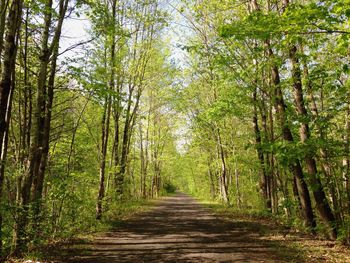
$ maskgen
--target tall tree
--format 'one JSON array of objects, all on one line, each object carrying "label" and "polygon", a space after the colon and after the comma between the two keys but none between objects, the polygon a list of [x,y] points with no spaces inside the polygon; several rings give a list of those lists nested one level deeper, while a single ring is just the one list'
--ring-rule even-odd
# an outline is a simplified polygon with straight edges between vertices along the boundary
[{"label": "tall tree", "polygon": [[[52,0],[47,0],[43,9],[44,19],[43,30],[41,42],[41,51],[39,57],[40,64],[38,72],[36,95],[36,104],[34,108],[33,128],[32,130],[30,150],[28,158],[27,171],[21,189],[21,198],[20,202],[23,211],[20,211],[21,214],[17,223],[16,244],[15,253],[20,253],[25,249],[28,237],[26,233],[26,228],[28,224],[28,206],[31,202],[34,204],[32,213],[36,219],[33,225],[35,232],[37,229],[37,221],[40,217],[41,203],[45,173],[49,151],[52,106],[54,97],[54,83],[56,72],[56,65],[58,56],[58,52],[62,29],[68,6],[68,0],[61,0],[58,6],[59,7],[57,21],[52,30],[54,13]],[[53,30],[54,34],[50,43],[50,31]]]},{"label": "tall tree", "polygon": [[[15,86],[15,66],[17,54],[17,40],[18,32],[20,28],[22,20],[22,9],[23,1],[19,0],[15,0],[11,2],[7,17],[6,27],[4,24],[4,20],[6,15],[6,5],[5,1],[1,1],[1,22],[0,26],[1,27],[6,29],[5,40],[0,43],[1,52],[3,48],[3,56],[1,68],[0,95],[0,197],[2,201],[5,166],[7,151],[8,131],[11,114],[12,98]],[[2,231],[2,208],[0,214],[0,253],[2,253],[2,242],[3,238]],[[3,30],[0,28],[1,38],[2,40]],[[2,47],[2,43],[4,43],[4,47]]]}]

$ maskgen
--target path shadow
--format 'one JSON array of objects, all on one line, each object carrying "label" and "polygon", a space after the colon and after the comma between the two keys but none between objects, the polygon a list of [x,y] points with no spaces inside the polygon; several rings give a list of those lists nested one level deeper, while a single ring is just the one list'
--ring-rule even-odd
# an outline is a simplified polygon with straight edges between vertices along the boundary
[{"label": "path shadow", "polygon": [[98,237],[93,241],[85,245],[75,244],[63,251],[61,259],[64,262],[92,262],[96,263],[125,262],[292,262],[304,262],[302,256],[298,250],[281,246],[279,242],[271,240],[262,240],[256,223],[244,222],[232,222],[220,219],[210,213],[208,209],[204,208],[193,199],[183,193],[175,196],[166,198],[152,210],[121,224],[118,229],[104,234]]}]

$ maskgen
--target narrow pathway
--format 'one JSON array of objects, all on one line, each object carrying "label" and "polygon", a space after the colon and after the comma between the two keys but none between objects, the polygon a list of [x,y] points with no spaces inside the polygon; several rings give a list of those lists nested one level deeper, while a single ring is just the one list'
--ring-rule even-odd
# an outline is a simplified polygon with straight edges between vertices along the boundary
[{"label": "narrow pathway", "polygon": [[[154,209],[126,222],[117,231],[107,233],[97,238],[85,247],[75,251],[66,262],[92,262],[96,263],[127,262],[253,262],[291,262],[290,256],[282,255],[286,249],[279,247],[277,243],[259,241],[259,234],[246,225],[219,219],[195,200],[187,195],[180,193],[172,197],[164,198]],[[295,253],[289,250],[290,254]]]}]

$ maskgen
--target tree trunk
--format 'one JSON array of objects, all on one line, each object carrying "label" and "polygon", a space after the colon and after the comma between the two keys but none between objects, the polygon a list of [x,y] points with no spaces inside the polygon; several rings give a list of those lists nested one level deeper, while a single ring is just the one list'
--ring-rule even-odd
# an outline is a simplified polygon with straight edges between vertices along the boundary
[{"label": "tree trunk", "polygon": [[222,143],[220,131],[221,130],[217,129],[217,141],[219,153],[219,158],[221,162],[221,168],[220,181],[221,197],[225,204],[229,204],[228,186],[227,183],[227,167],[225,158],[225,154],[224,149]]},{"label": "tree trunk", "polygon": [[[265,49],[269,58],[271,62],[271,78],[274,92],[273,97],[273,103],[282,132],[283,139],[288,142],[292,142],[294,141],[291,130],[288,126],[287,118],[286,113],[286,106],[283,97],[278,67],[274,61],[275,59],[274,55],[269,39],[266,39],[264,42]],[[293,163],[289,164],[289,168],[291,172],[296,178],[296,187],[298,191],[303,217],[307,226],[314,228],[316,225],[312,208],[310,196],[300,162],[297,158]],[[251,0],[251,6],[252,10],[259,11],[260,9],[257,0]]]},{"label": "tree trunk", "polygon": [[105,100],[104,110],[102,120],[102,131],[101,140],[100,163],[100,173],[99,188],[97,201],[96,208],[96,219],[101,219],[103,210],[102,209],[102,204],[105,194],[105,173],[106,161],[108,144],[109,134],[110,113],[111,111],[111,102],[110,97],[108,94]]},{"label": "tree trunk", "polygon": [[[320,161],[323,173],[325,176],[327,184],[330,190],[334,211],[335,216],[338,221],[341,221],[341,200],[337,194],[336,187],[336,183],[334,179],[332,179],[333,175],[332,170],[332,164],[329,158],[329,155],[326,148],[321,147],[319,148],[321,158]],[[312,84],[309,78],[309,73],[307,64],[304,61],[303,68],[303,72],[305,80],[304,86],[306,87],[308,92],[307,96],[310,109],[312,114],[315,119],[319,117],[318,109],[314,95],[312,89]],[[319,137],[323,140],[327,139],[322,126],[316,121],[315,123],[317,128],[319,131]],[[303,52],[303,48],[301,45],[301,52]]]},{"label": "tree trunk", "polygon": [[151,111],[151,106],[150,109],[148,113],[147,124],[146,133],[146,137],[144,140],[143,136],[143,132],[141,122],[140,120],[140,147],[141,145],[140,152],[140,161],[141,165],[140,170],[140,177],[141,181],[140,185],[141,189],[141,196],[144,198],[148,197],[147,196],[147,189],[146,182],[147,178],[148,162],[148,148],[150,119]]},{"label": "tree trunk", "polygon": [[[105,194],[105,170],[107,153],[109,136],[109,130],[111,110],[111,94],[107,94],[105,100],[104,111],[102,119],[102,130],[100,160],[100,177],[99,188],[96,207],[96,219],[101,219],[102,215],[102,204]],[[112,32],[112,39],[110,49],[110,68],[109,91],[110,92],[114,91],[115,87],[115,58],[116,40],[115,42],[116,34],[115,24],[116,22],[116,0],[113,0],[112,5],[112,21],[111,21],[113,29]]]},{"label": "tree trunk", "polygon": [[240,189],[239,178],[239,171],[237,167],[235,169],[235,178],[236,188],[236,192],[237,208],[240,209],[241,207],[241,202],[242,204],[241,199]]},{"label": "tree trunk", "polygon": [[349,214],[350,212],[350,156],[350,106],[350,92],[348,95],[347,112],[346,111],[345,131],[344,141],[345,151],[345,156],[343,160],[343,172],[344,188],[346,193],[347,201],[347,210]]},{"label": "tree trunk", "polygon": [[[271,201],[272,210],[273,214],[278,212],[278,195],[277,182],[280,178],[280,171],[278,167],[276,162],[274,153],[268,153],[267,156],[268,154],[269,173],[271,178],[270,182],[271,186],[270,188],[271,190],[271,194],[270,192],[272,203]],[[275,142],[274,123],[273,112],[273,107],[270,102],[270,104],[269,109],[264,109],[266,108],[264,105],[263,112],[267,112],[268,113],[262,113],[269,116],[268,117],[269,125],[263,124],[264,128],[265,135],[268,142],[273,143]],[[283,188],[282,183],[281,184],[281,188]]]},{"label": "tree trunk", "polygon": [[50,57],[49,60],[51,62],[49,70],[48,80],[46,85],[47,87],[47,91],[45,101],[45,110],[43,126],[42,145],[42,154],[39,166],[39,169],[37,177],[38,178],[33,185],[34,189],[34,198],[35,202],[40,203],[42,197],[45,173],[48,160],[50,141],[51,122],[53,105],[54,97],[55,81],[57,66],[57,61],[59,53],[59,45],[62,29],[64,19],[68,5],[69,0],[61,0],[59,4],[60,5],[59,12],[59,20],[55,30],[54,37],[50,45],[49,50]]},{"label": "tree trunk", "polygon": [[[121,148],[121,155],[120,162],[118,166],[118,170],[116,176],[116,191],[117,199],[120,199],[119,200],[123,198],[124,190],[124,179],[126,170],[128,153],[128,144],[130,133],[130,127],[129,125],[130,119],[127,117],[125,121],[122,143]],[[129,115],[127,112],[127,116]]]},{"label": "tree trunk", "polygon": [[265,207],[270,210],[271,208],[271,200],[268,193],[268,183],[267,174],[264,155],[261,146],[262,141],[261,138],[261,134],[258,122],[257,99],[257,90],[255,87],[253,94],[253,105],[254,109],[253,114],[253,125],[255,137],[255,145],[260,165],[261,172],[260,173],[260,187],[265,203]]},{"label": "tree trunk", "polygon": [[[13,0],[10,6],[6,24],[7,32],[4,40],[3,55],[3,62],[1,68],[0,95],[0,171],[0,198],[2,201],[6,157],[7,151],[7,145],[8,131],[10,119],[12,100],[12,96],[14,88],[14,84],[13,82],[15,65],[17,53],[17,43],[16,39],[22,20],[22,7],[23,3],[22,0]],[[2,247],[2,213],[0,210],[0,257],[1,259]],[[3,7],[1,20],[3,20],[6,13],[5,7]],[[4,21],[0,22],[4,24]]]},{"label": "tree trunk", "polygon": [[[330,207],[320,179],[318,173],[315,159],[312,157],[316,154],[312,152],[308,152],[305,157],[305,161],[312,186],[313,194],[316,202],[316,206],[319,212],[322,219],[330,226],[332,230],[331,235],[334,240],[337,236],[337,228],[335,218],[332,211]],[[301,72],[298,59],[296,54],[297,50],[296,46],[292,46],[290,49],[289,55],[292,62],[292,73],[294,93],[294,100],[298,115],[302,117],[303,121],[300,128],[300,137],[303,144],[307,143],[310,138],[310,131],[308,123],[308,118],[309,118],[304,102],[302,86],[301,79]]]},{"label": "tree trunk", "polygon": [[5,0],[1,0],[0,5],[0,56],[1,58],[4,47],[4,38],[6,22],[6,18],[8,6],[8,2]]},{"label": "tree trunk", "polygon": [[[310,196],[300,162],[297,158],[293,163],[288,166],[291,172],[296,178],[296,185],[298,190],[302,211],[303,216],[305,220],[306,225],[312,228],[314,228],[316,225],[312,208]],[[278,118],[282,132],[283,139],[288,142],[294,142],[293,136],[291,131],[288,125],[286,117],[286,105],[285,105],[280,85],[279,69],[273,63],[271,71],[272,82],[274,86],[274,106],[278,116]],[[265,40],[265,46],[269,56],[272,62],[274,60],[274,56],[269,40]]]},{"label": "tree trunk", "polygon": [[[45,5],[44,12],[44,28],[42,36],[41,51],[39,57],[40,65],[38,75],[36,101],[36,105],[34,110],[33,127],[33,132],[30,140],[31,142],[26,173],[24,177],[23,184],[21,188],[20,206],[15,237],[15,249],[16,253],[20,253],[26,248],[26,229],[28,222],[29,205],[32,201],[32,211],[34,218],[31,232],[36,236],[37,232],[41,207],[41,201],[44,182],[44,178],[47,162],[49,149],[51,114],[54,95],[54,82],[56,71],[56,65],[58,54],[58,50],[62,27],[68,5],[68,0],[60,0],[59,5],[59,15],[50,46],[49,43],[53,10],[52,11],[53,0],[48,0]],[[48,68],[51,60],[51,68]],[[49,76],[49,83],[47,81]]]},{"label": "tree trunk", "polygon": [[[5,167],[7,155],[8,142],[9,136],[9,129],[7,129],[4,135],[1,154],[0,161],[0,187],[1,185],[0,192],[0,199],[1,201],[3,197],[3,188],[2,186],[4,181],[5,175]],[[12,87],[9,96],[9,102],[12,102],[13,94],[15,86],[15,64],[13,64],[12,73]],[[0,262],[2,258],[2,243],[3,239],[2,232],[2,224],[3,218],[1,212],[0,213]],[[12,108],[12,103],[9,103],[6,116],[6,123],[10,123]],[[2,205],[0,201],[0,202],[0,209]]]},{"label": "tree trunk", "polygon": [[212,161],[208,160],[208,171],[210,183],[210,185],[211,199],[214,200],[216,196],[215,178],[216,176],[213,171],[211,167],[211,162]]},{"label": "tree trunk", "polygon": [[145,173],[146,171],[145,166],[146,162],[145,158],[146,158],[144,151],[143,132],[142,127],[142,123],[140,120],[139,126],[140,144],[140,194],[144,199],[145,197],[145,188],[146,184],[145,179],[146,178]]}]

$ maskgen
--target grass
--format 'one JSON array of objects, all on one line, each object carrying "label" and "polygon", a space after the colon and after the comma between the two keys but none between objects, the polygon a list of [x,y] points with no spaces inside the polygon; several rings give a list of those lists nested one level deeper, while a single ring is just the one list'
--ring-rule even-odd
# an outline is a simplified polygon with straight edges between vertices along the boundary
[{"label": "grass", "polygon": [[64,249],[72,246],[76,249],[83,249],[86,244],[99,234],[117,229],[123,224],[123,222],[131,218],[152,208],[159,199],[148,200],[142,199],[133,199],[135,200],[130,200],[119,203],[115,203],[109,206],[107,212],[106,210],[101,221],[94,220],[94,223],[90,225],[89,229],[85,229],[80,231],[74,231],[78,234],[65,238],[60,238],[49,240],[38,247],[34,247],[25,255],[21,259],[13,258],[9,258],[6,262],[14,263],[33,262],[53,262],[47,260],[50,259],[59,258],[63,256],[67,253]]},{"label": "grass", "polygon": [[254,210],[240,210],[215,202],[211,202],[200,200],[201,203],[213,211],[218,216],[227,220],[236,222],[243,227],[248,227],[253,231],[259,233],[260,239],[263,242],[267,242],[279,248],[279,253],[293,262],[350,262],[350,248],[336,241],[332,241],[316,236],[307,233],[290,227],[291,226],[286,225],[278,218],[273,216],[269,213],[261,212]]},{"label": "grass", "polygon": [[[235,223],[237,227],[248,228],[253,232],[258,233],[260,242],[264,242],[269,245],[277,247],[277,253],[292,262],[350,262],[350,252],[349,247],[343,246],[338,242],[326,240],[283,225],[282,221],[268,213],[252,210],[238,210],[216,202],[209,202],[201,200],[201,203],[214,212],[219,217]],[[110,206],[103,219],[94,227],[89,232],[85,232],[74,238],[69,239],[62,242],[52,243],[28,254],[26,259],[37,260],[43,263],[42,259],[56,258],[70,252],[64,249],[74,245],[74,249],[83,250],[88,242],[101,233],[115,230],[122,226],[123,222],[139,214],[147,211],[153,207],[158,200],[134,200]],[[10,262],[25,262],[23,259]],[[54,251],[57,251],[55,255]]]}]

